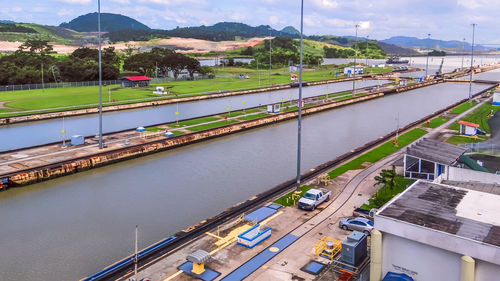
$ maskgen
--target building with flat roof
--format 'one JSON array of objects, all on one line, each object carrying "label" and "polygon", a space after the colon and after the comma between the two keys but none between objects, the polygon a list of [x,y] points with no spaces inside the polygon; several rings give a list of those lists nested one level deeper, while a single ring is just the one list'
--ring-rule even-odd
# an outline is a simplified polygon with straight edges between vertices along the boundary
[{"label": "building with flat roof", "polygon": [[378,281],[389,272],[406,274],[415,281],[455,281],[459,280],[476,281],[485,281],[500,280],[500,195],[495,192],[487,192],[494,184],[479,187],[481,191],[419,180],[389,202],[375,214],[375,229],[372,233],[371,276],[371,281]]},{"label": "building with flat roof", "polygon": [[146,76],[131,76],[127,77],[121,78],[122,84],[122,88],[131,87],[148,87],[150,83],[151,80],[152,79]]}]

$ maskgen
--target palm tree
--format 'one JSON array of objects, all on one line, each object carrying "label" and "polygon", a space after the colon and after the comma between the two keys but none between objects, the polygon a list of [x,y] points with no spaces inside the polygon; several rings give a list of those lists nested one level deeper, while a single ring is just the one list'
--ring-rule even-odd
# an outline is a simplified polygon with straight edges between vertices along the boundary
[{"label": "palm tree", "polygon": [[396,184],[396,179],[397,175],[394,164],[391,170],[382,170],[380,174],[374,177],[374,178],[376,182],[374,186],[380,185],[385,186],[386,185],[391,192],[394,188]]}]

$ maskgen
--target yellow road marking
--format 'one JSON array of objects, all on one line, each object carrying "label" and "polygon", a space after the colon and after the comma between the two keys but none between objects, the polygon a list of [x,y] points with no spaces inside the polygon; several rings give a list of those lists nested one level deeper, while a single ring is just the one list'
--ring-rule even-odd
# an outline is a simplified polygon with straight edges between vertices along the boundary
[{"label": "yellow road marking", "polygon": [[163,280],[163,281],[167,281],[171,280],[184,272],[182,270],[181,271],[180,269],[179,271],[170,276]]}]

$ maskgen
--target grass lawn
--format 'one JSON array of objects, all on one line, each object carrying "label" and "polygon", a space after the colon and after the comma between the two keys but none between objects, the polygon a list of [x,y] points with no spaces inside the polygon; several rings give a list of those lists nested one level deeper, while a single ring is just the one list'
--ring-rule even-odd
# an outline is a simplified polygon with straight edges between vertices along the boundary
[{"label": "grass lawn", "polygon": [[145,131],[152,132],[157,132],[166,130],[164,128],[154,127],[150,127],[145,129],[147,130]]},{"label": "grass lawn", "polygon": [[215,128],[220,127],[231,124],[237,123],[240,121],[234,120],[223,120],[223,121],[206,124],[192,127],[188,128],[188,130],[193,131],[200,131]]},{"label": "grass lawn", "polygon": [[427,133],[424,129],[416,128],[404,134],[399,136],[398,143],[397,147],[393,145],[392,140],[387,142],[380,146],[368,152],[333,170],[328,173],[331,179],[333,179],[348,171],[362,168],[362,164],[366,162],[374,163],[387,156],[395,152],[401,148],[411,143],[421,137]]},{"label": "grass lawn", "polygon": [[[268,71],[263,69],[258,71],[249,68],[233,67],[227,67],[222,70],[217,70],[217,75],[226,76],[213,79],[209,79],[190,81],[177,81],[165,83],[154,83],[148,88],[120,88],[120,85],[103,86],[103,102],[106,103],[110,101],[114,104],[137,102],[137,100],[152,99],[162,99],[175,98],[175,94],[181,94],[184,96],[193,96],[207,93],[208,92],[232,90],[251,88],[265,87],[269,86]],[[78,108],[84,108],[95,107],[99,100],[99,91],[97,86],[92,86],[88,87],[59,88],[4,92],[0,93],[0,102],[4,102],[5,108],[0,108],[0,112],[23,111],[33,110],[50,109],[61,107],[78,106]],[[332,70],[317,70],[315,71],[305,71],[303,78],[306,81],[317,81],[344,78],[343,75],[336,76]],[[290,75],[286,68],[272,69],[271,84],[281,84],[290,83]],[[163,86],[169,89],[172,94],[165,96],[157,95],[152,93],[156,86]],[[239,74],[249,75],[250,79],[240,79],[235,77]],[[6,114],[1,117],[13,116]],[[109,96],[110,89],[112,90]]]},{"label": "grass lawn", "polygon": [[[431,128],[436,128],[440,126],[450,120],[450,118],[440,116],[440,117],[435,118],[431,120],[430,119],[429,126]],[[423,127],[427,127],[427,124],[425,123],[421,126]]]},{"label": "grass lawn", "polygon": [[275,200],[274,203],[276,203],[285,206],[290,206],[294,205],[293,197],[294,198],[296,198],[295,202],[296,202],[309,190],[313,188],[312,186],[304,185],[302,186],[301,187],[301,193],[298,195],[295,194],[295,191],[293,191],[287,194],[282,197]]},{"label": "grass lawn", "polygon": [[452,144],[456,145],[460,144],[469,143],[475,143],[482,142],[488,139],[487,137],[482,135],[478,135],[477,138],[475,138],[464,136],[453,136],[447,139],[446,142]]},{"label": "grass lawn", "polygon": [[244,121],[245,121],[257,119],[269,116],[271,115],[267,113],[259,113],[259,114],[244,116],[237,118]]},{"label": "grass lawn", "polygon": [[460,114],[468,110],[478,104],[478,103],[474,101],[472,102],[467,102],[460,105],[452,109],[450,112],[454,114]]},{"label": "grass lawn", "polygon": [[179,131],[169,131],[175,135],[173,136],[179,136],[185,134],[185,132]]},{"label": "grass lawn", "polygon": [[410,186],[416,180],[409,179],[405,179],[403,176],[399,175],[395,179],[396,184],[392,190],[386,185],[379,189],[375,195],[369,200],[369,204],[364,204],[359,208],[370,211],[373,208],[377,208],[377,209],[381,207],[395,196],[405,190],[407,186]]},{"label": "grass lawn", "polygon": [[194,125],[202,123],[216,121],[216,120],[220,120],[220,118],[212,116],[207,116],[209,117],[203,117],[189,120],[176,123],[169,124],[170,127],[178,128],[181,127]]},{"label": "grass lawn", "polygon": [[[488,122],[489,118],[495,114],[499,109],[500,111],[500,107],[492,105],[493,104],[484,104],[470,114],[461,119],[461,120],[474,123],[479,125],[481,130],[483,130],[488,133],[492,133],[491,132]],[[457,130],[458,132],[459,128],[459,123],[455,123],[450,126],[450,129]]]}]

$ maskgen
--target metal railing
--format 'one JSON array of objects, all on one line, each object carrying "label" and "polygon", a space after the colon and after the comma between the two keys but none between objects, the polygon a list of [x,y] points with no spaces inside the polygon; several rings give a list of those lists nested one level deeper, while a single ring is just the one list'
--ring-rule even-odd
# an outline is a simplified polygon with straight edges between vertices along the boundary
[{"label": "metal railing", "polygon": [[477,153],[500,154],[500,144],[494,143],[468,143],[463,145],[466,149],[467,147],[467,153]]},{"label": "metal railing", "polygon": [[[0,86],[0,92],[11,91],[35,90],[38,89],[64,88],[83,87],[98,86],[100,81],[83,81],[81,82],[66,82],[52,83],[48,83],[40,84],[42,83],[33,84],[11,85],[4,85]],[[152,78],[150,83],[163,83],[175,81],[183,81],[192,79],[189,76],[183,76],[176,79],[168,77],[166,78]],[[103,80],[102,83],[104,86],[113,85],[120,85],[122,80]],[[201,76],[194,76],[193,80],[209,79],[214,77],[207,75]]]}]

